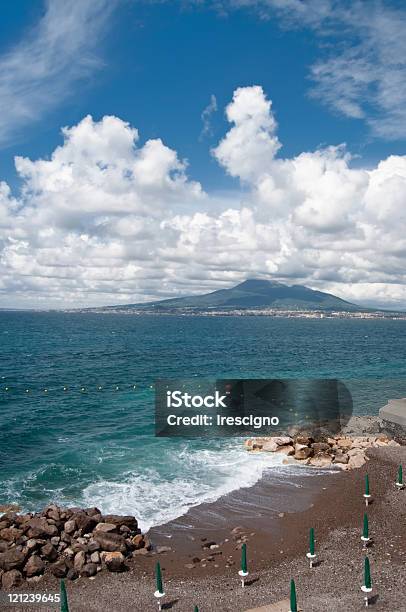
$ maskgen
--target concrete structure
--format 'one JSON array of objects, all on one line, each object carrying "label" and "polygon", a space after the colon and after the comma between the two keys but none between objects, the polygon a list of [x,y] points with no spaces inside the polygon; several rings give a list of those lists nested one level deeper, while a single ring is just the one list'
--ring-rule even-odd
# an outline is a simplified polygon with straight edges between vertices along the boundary
[{"label": "concrete structure", "polygon": [[395,399],[389,400],[387,404],[379,410],[379,417],[384,421],[384,425],[393,425],[396,427],[400,427],[406,430],[406,397],[401,399]]}]

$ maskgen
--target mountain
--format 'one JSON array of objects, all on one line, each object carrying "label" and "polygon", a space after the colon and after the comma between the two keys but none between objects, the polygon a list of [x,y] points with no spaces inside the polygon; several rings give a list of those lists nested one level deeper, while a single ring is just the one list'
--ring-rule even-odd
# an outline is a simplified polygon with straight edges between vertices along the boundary
[{"label": "mountain", "polygon": [[288,286],[279,282],[257,279],[249,279],[231,288],[219,290],[204,295],[175,298],[140,304],[127,305],[125,308],[133,308],[161,310],[186,309],[206,310],[211,309],[266,309],[295,310],[354,311],[367,310],[328,293],[317,291],[301,285]]}]

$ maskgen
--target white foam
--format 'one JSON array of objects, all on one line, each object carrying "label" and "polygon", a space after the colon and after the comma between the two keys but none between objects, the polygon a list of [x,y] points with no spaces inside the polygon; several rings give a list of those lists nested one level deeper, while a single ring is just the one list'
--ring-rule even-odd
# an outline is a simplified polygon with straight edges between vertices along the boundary
[{"label": "white foam", "polygon": [[260,479],[265,469],[282,465],[283,456],[260,453],[248,453],[242,446],[241,441],[234,441],[215,449],[196,449],[186,446],[180,451],[171,450],[171,456],[164,459],[173,462],[166,465],[173,465],[172,473],[163,478],[161,470],[150,468],[139,471],[132,471],[124,475],[120,482],[108,480],[100,480],[86,487],[80,503],[84,505],[96,505],[105,513],[127,513],[136,516],[142,530],[146,531],[153,526],[161,525],[186,513],[188,509],[203,502],[211,502],[232,491],[244,487],[252,486]]}]

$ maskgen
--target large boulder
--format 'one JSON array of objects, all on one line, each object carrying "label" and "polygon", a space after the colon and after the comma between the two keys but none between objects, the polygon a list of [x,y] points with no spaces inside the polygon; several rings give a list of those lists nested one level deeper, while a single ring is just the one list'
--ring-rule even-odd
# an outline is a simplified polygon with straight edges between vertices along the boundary
[{"label": "large boulder", "polygon": [[16,542],[23,534],[23,530],[15,528],[16,527],[7,527],[0,530],[0,539],[5,540],[9,542]]},{"label": "large boulder", "polygon": [[46,518],[42,517],[34,517],[29,520],[27,524],[28,528],[27,535],[30,538],[49,538],[58,535],[58,530],[56,526],[47,522]]},{"label": "large boulder", "polygon": [[86,555],[84,551],[80,551],[75,554],[73,565],[73,567],[79,574],[86,562]]},{"label": "large boulder", "polygon": [[95,563],[91,562],[86,564],[82,567],[81,572],[80,572],[82,576],[89,577],[95,576],[97,572],[97,566]]},{"label": "large boulder", "polygon": [[21,572],[15,569],[8,571],[4,572],[1,578],[1,584],[4,591],[9,591],[13,588],[19,586],[21,583],[23,578]]},{"label": "large boulder", "polygon": [[98,523],[95,528],[97,531],[108,532],[116,532],[118,526],[112,523]]},{"label": "large boulder", "polygon": [[42,559],[38,555],[34,554],[28,560],[24,567],[24,572],[28,578],[33,576],[38,575],[43,573],[45,569],[45,565]]},{"label": "large boulder", "polygon": [[19,569],[23,566],[25,562],[28,554],[14,547],[0,554],[0,568],[7,572],[14,569]]},{"label": "large boulder", "polygon": [[97,541],[103,551],[112,552],[117,552],[126,553],[127,548],[124,537],[118,534],[112,533],[107,533],[98,531],[94,531],[93,536],[93,540]]},{"label": "large boulder", "polygon": [[108,552],[106,553],[102,553],[102,558],[105,564],[109,571],[115,572],[119,572],[125,570],[125,558],[123,554],[119,552]]},{"label": "large boulder", "polygon": [[302,446],[304,447],[299,448],[295,451],[294,458],[298,460],[302,460],[307,459],[312,456],[313,452],[313,450],[306,446]]},{"label": "large boulder", "polygon": [[295,451],[293,445],[286,445],[282,446],[279,446],[275,452],[280,454],[289,455],[294,455]]},{"label": "large boulder", "polygon": [[311,445],[315,455],[324,454],[331,452],[331,448],[329,444],[324,442],[315,442]]},{"label": "large boulder", "polygon": [[75,519],[70,519],[64,523],[64,532],[69,535],[73,534],[76,530],[76,523]]},{"label": "large boulder", "polygon": [[74,520],[76,524],[77,529],[81,535],[91,532],[95,528],[98,523],[101,516],[99,515],[90,516],[83,512],[78,512],[72,516],[72,520]]},{"label": "large boulder", "polygon": [[48,543],[44,545],[41,549],[41,553],[47,560],[52,562],[57,560],[56,559],[58,558],[58,554],[56,549],[54,547],[49,541]]},{"label": "large boulder", "polygon": [[356,469],[361,467],[366,463],[366,459],[364,454],[363,453],[359,453],[349,457],[349,460],[347,465],[349,469]]},{"label": "large boulder", "polygon": [[58,578],[63,578],[67,575],[69,568],[65,560],[64,559],[60,559],[54,563],[50,566],[50,570],[53,575]]},{"label": "large boulder", "polygon": [[111,514],[103,516],[103,521],[106,523],[110,523],[115,525],[119,527],[123,525],[127,526],[127,527],[133,531],[136,531],[138,528],[138,523],[135,517],[127,515],[128,516],[123,516]]}]

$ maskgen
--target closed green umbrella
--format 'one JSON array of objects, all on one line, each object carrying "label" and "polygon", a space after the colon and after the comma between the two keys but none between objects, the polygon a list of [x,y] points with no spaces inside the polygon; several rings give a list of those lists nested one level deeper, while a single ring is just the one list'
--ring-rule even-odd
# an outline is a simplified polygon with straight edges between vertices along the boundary
[{"label": "closed green umbrella", "polygon": [[364,544],[364,547],[366,547],[368,542],[370,541],[369,534],[369,529],[368,516],[365,512],[364,514],[363,525],[363,532],[361,538]]},{"label": "closed green umbrella", "polygon": [[365,603],[366,608],[369,604],[368,594],[372,591],[372,584],[369,559],[370,558],[366,557],[364,563],[364,583],[361,588],[361,589],[365,595],[364,599]]},{"label": "closed green umbrella", "polygon": [[364,497],[366,505],[367,507],[368,505],[370,497],[371,499],[370,490],[370,485],[368,473],[365,477],[365,490]]},{"label": "closed green umbrella", "polygon": [[247,573],[247,558],[246,549],[246,545],[245,542],[242,546],[241,564],[241,568],[242,572]]},{"label": "closed green umbrella", "polygon": [[314,528],[310,528],[309,535],[309,551],[306,556],[308,557],[310,564],[310,568],[314,567],[313,566],[313,562],[316,557],[315,550],[315,545]]},{"label": "closed green umbrella", "polygon": [[396,486],[398,489],[402,489],[404,488],[403,479],[403,472],[402,465],[399,465],[398,471],[398,475],[397,479]]},{"label": "closed green umbrella", "polygon": [[199,612],[199,610],[198,606],[195,606],[194,608],[194,612]]},{"label": "closed green umbrella", "polygon": [[66,589],[64,580],[61,580],[60,585],[60,592],[61,602],[60,611],[63,612],[69,612],[68,601]]},{"label": "closed green umbrella", "polygon": [[158,561],[156,564],[155,574],[156,582],[156,590],[154,594],[154,595],[158,600],[159,610],[161,610],[161,604],[160,600],[165,594],[163,587],[162,574],[160,564]]},{"label": "closed green umbrella", "polygon": [[239,572],[238,572],[241,579],[242,587],[246,586],[245,585],[245,579],[249,572],[248,573],[247,564],[247,559],[246,544],[244,543],[242,544],[241,555],[241,568]]},{"label": "closed green umbrella", "polygon": [[295,583],[293,579],[291,579],[290,590],[290,612],[298,612],[297,603],[296,590]]}]

